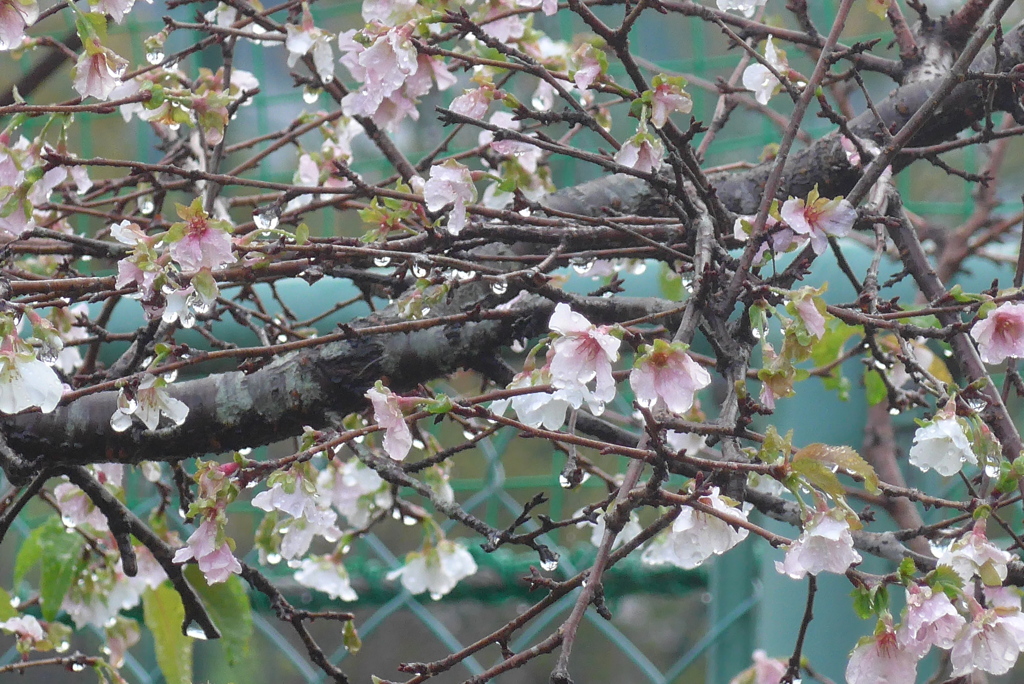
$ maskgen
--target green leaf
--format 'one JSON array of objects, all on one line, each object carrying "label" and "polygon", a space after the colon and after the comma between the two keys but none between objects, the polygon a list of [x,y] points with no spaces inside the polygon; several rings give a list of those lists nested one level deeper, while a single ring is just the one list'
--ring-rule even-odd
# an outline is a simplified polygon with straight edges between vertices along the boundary
[{"label": "green leaf", "polygon": [[184,618],[184,608],[178,595],[169,582],[165,582],[155,589],[146,591],[143,595],[143,609],[144,621],[153,636],[157,662],[167,684],[191,684],[192,676],[192,639],[182,634],[182,625]]},{"label": "green leaf", "polygon": [[13,617],[17,616],[18,613],[11,604],[11,598],[9,593],[0,587],[0,621],[5,621]]},{"label": "green leaf", "polygon": [[807,458],[792,461],[792,471],[800,476],[812,486],[835,498],[841,498],[846,494],[842,485],[829,466],[817,461]]},{"label": "green leaf", "polygon": [[296,227],[295,234],[295,240],[297,245],[304,245],[309,241],[310,230],[307,224],[303,222]]},{"label": "green leaf", "polygon": [[880,403],[887,398],[888,394],[884,381],[876,370],[868,370],[864,376],[864,380],[866,391],[866,395],[869,406],[874,406]]},{"label": "green leaf", "polygon": [[45,525],[33,530],[25,539],[21,544],[15,562],[13,577],[13,582],[16,587],[24,578],[28,571],[40,562],[42,558],[41,538],[46,528]]},{"label": "green leaf", "polygon": [[348,651],[353,654],[357,653],[361,647],[361,640],[352,620],[345,622],[343,630],[343,642]]},{"label": "green leaf", "polygon": [[939,565],[925,577],[926,581],[931,588],[943,591],[951,599],[955,599],[960,596],[964,583],[961,577],[949,566]]},{"label": "green leaf", "polygon": [[50,518],[44,526],[39,542],[40,550],[45,561],[42,565],[39,589],[42,615],[45,620],[52,621],[56,618],[64,598],[67,592],[78,573],[83,560],[81,552],[84,541],[80,535],[65,528],[57,518]]},{"label": "green leaf", "polygon": [[871,593],[869,589],[863,586],[859,586],[854,588],[851,594],[853,601],[853,609],[856,615],[862,619],[869,619],[873,614]]},{"label": "green leaf", "polygon": [[794,460],[803,459],[812,459],[816,461],[838,467],[848,473],[862,478],[866,489],[871,493],[875,494],[879,493],[878,482],[878,477],[872,466],[861,457],[857,451],[847,446],[834,446],[818,443],[813,443],[799,450],[794,456]]},{"label": "green leaf", "polygon": [[248,655],[253,629],[252,610],[248,595],[240,578],[233,574],[226,582],[213,585],[207,584],[204,576],[196,565],[189,565],[184,569],[184,574],[200,596],[211,618],[222,634],[222,643],[228,664],[233,667]]}]

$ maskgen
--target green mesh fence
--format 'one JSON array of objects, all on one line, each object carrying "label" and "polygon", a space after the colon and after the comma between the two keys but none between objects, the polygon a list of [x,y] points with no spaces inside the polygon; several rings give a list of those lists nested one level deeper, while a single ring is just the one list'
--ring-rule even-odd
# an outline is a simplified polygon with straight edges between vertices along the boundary
[{"label": "green mesh fence", "polygon": [[[632,560],[616,565],[604,579],[613,622],[588,613],[576,651],[589,654],[573,666],[579,681],[680,682],[724,682],[745,665],[756,640],[760,557],[749,542],[703,572],[652,569]],[[396,530],[383,537],[373,533],[360,540],[346,563],[361,601],[351,606],[365,646],[353,657],[342,646],[337,623],[313,623],[312,632],[357,683],[368,681],[371,673],[396,679],[395,666],[401,661],[427,661],[458,650],[509,620],[538,598],[521,579],[538,560],[534,555],[504,550],[489,554],[473,549],[482,571],[439,602],[410,595],[385,576],[401,564],[394,552],[418,546],[418,532]],[[479,442],[471,456],[460,459],[452,485],[463,508],[497,527],[509,524],[538,490],[552,495],[545,512],[557,520],[592,501],[604,484],[595,478],[571,492],[557,485],[565,457],[546,446],[517,444],[505,429]],[[707,121],[713,112],[718,94],[697,84],[728,77],[740,57],[721,36],[700,21],[648,12],[638,23],[631,40],[638,57],[690,78],[695,117]],[[286,624],[278,622],[266,602],[254,595],[256,634],[250,656],[230,671],[217,644],[198,644],[195,682],[318,682],[324,679]],[[234,128],[250,134],[281,129],[306,107],[293,89],[283,47],[258,48],[240,40],[234,55],[234,67],[251,71],[260,81],[262,94],[240,111]],[[98,156],[156,162],[161,158],[153,132],[137,122],[123,126],[109,117],[79,115],[71,147],[82,157]],[[970,187],[935,168],[923,167],[898,179],[908,207],[960,219],[971,212]],[[762,149],[780,138],[780,127],[758,113],[739,108],[709,151],[708,166],[756,160]],[[139,2],[123,26],[111,26],[111,46],[135,65],[145,64],[144,38],[162,29],[165,8],[159,1],[150,6]],[[567,530],[544,541],[560,554],[559,575],[568,577],[589,564],[594,552],[585,530]],[[518,633],[509,646],[514,652],[528,647],[557,627],[569,613],[576,595],[571,593]],[[362,26],[357,2],[318,2],[312,7],[319,24],[334,32]],[[124,671],[129,680],[146,684],[163,681],[154,661],[151,643],[146,638],[130,653]],[[292,147],[270,154],[249,177],[290,182],[298,155]],[[283,565],[272,572],[298,607],[349,609],[288,581],[292,571]],[[31,96],[30,101],[60,101],[73,96],[67,62]],[[460,681],[483,671],[501,657],[493,646],[468,659],[439,681]],[[559,188],[596,176],[597,170],[557,157],[550,162]],[[855,12],[843,40],[886,38],[880,23],[866,12]],[[553,37],[568,39],[583,28],[579,20],[565,11],[536,22]],[[24,536],[48,510],[32,506],[16,525],[5,546],[4,570],[8,578],[17,535]],[[237,506],[232,511],[232,536],[245,548],[259,521],[250,507]],[[409,126],[395,137],[414,162],[437,141]],[[220,66],[220,53],[208,49],[188,56],[179,66],[186,74]],[[356,229],[330,211],[321,211],[308,223],[323,235]],[[368,146],[356,154],[355,170],[370,179],[389,173]],[[553,661],[540,659],[500,680],[525,682],[545,680]],[[814,21],[827,31],[836,0],[811,3]],[[63,36],[73,29],[62,11],[42,25],[52,35]],[[165,48],[170,53],[200,39],[200,35],[176,30]],[[431,126],[430,106],[449,102],[457,88],[425,101],[421,123]],[[977,166],[973,149],[953,155],[949,162],[972,172]],[[813,137],[832,130],[832,124],[809,115],[805,130]],[[813,65],[806,56],[790,49],[791,66],[808,74]],[[616,23],[622,7],[597,7],[598,13]],[[26,73],[39,57],[33,53],[19,59],[19,73]],[[622,472],[622,463],[612,458],[598,464],[610,473]],[[888,91],[888,82],[867,76],[879,96]],[[610,410],[629,414],[631,406],[620,396]],[[864,96],[853,92],[849,98],[856,112],[864,108]],[[782,11],[782,2],[771,0],[767,22]],[[86,650],[99,642],[86,634],[76,646]],[[227,157],[223,168],[229,168],[253,152]],[[142,513],[155,502],[137,498],[132,503]],[[12,648],[1,661],[13,662],[19,656]],[[779,97],[771,104],[786,115],[786,106]],[[615,134],[622,136],[630,124],[621,120]],[[281,453],[293,452],[294,444],[281,446]],[[205,12],[212,2],[190,7]],[[28,122],[26,134],[41,122]],[[317,105],[331,106],[324,95]],[[600,143],[582,137],[582,145]]]}]

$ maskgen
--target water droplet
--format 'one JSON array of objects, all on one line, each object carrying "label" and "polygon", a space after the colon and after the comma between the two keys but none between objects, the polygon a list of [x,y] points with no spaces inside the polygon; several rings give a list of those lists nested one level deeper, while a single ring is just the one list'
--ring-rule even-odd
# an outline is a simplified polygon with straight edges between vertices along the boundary
[{"label": "water droplet", "polygon": [[212,307],[213,302],[207,300],[197,292],[193,292],[187,299],[187,303],[193,310],[197,314],[201,315],[209,313]]},{"label": "water droplet", "polygon": [[893,407],[889,409],[889,414],[893,416],[897,416],[901,413],[900,409],[896,407]]},{"label": "water droplet", "polygon": [[183,328],[188,329],[193,328],[196,322],[196,316],[191,310],[183,312],[179,317],[179,320]]},{"label": "water droplet", "polygon": [[422,312],[422,316],[426,316],[430,313],[431,309],[430,307],[423,307]]},{"label": "water droplet", "polygon": [[62,641],[55,647],[55,651],[59,653],[65,652],[69,649],[70,645],[68,641]]},{"label": "water droplet", "polygon": [[998,464],[989,464],[985,466],[984,472],[987,477],[993,478],[997,477],[1000,473],[1000,469]]},{"label": "water droplet", "polygon": [[424,443],[420,440],[415,438],[412,442],[412,446],[416,449],[421,450],[425,448],[425,447]]},{"label": "water droplet", "polygon": [[185,631],[186,635],[194,639],[203,640],[207,639],[206,633],[202,627],[193,621],[188,624]]},{"label": "water droplet", "polygon": [[414,263],[411,270],[414,277],[419,278],[425,278],[428,274],[428,269],[420,263]]},{"label": "water droplet", "polygon": [[462,282],[464,282],[473,279],[476,275],[475,271],[467,271],[455,270],[455,277]]},{"label": "water droplet", "polygon": [[552,572],[558,569],[559,563],[557,558],[553,559],[547,560],[541,562],[541,569],[547,572]]},{"label": "water droplet", "polygon": [[138,401],[134,396],[130,396],[122,391],[118,396],[117,403],[118,407],[121,412],[127,414],[133,414],[138,408]]},{"label": "water droplet", "polygon": [[164,52],[152,51],[146,53],[146,59],[149,64],[154,65],[158,64],[164,60],[165,56]]},{"label": "water droplet", "polygon": [[71,665],[71,669],[76,672],[80,672],[85,670],[86,665],[80,662],[76,662]]},{"label": "water droplet", "polygon": [[946,358],[950,358],[954,355],[951,349],[947,349],[943,350],[943,354]]},{"label": "water droplet", "polygon": [[177,132],[180,128],[180,124],[176,123],[170,123],[172,124],[168,124],[168,129],[173,132]]},{"label": "water droplet", "polygon": [[173,383],[176,379],[178,375],[177,369],[174,369],[163,374],[162,377],[165,382],[169,383]]},{"label": "water droplet", "polygon": [[492,283],[491,289],[495,294],[500,295],[506,293],[508,289],[508,286],[506,282],[501,280],[499,280]]},{"label": "water droplet", "polygon": [[238,450],[238,453],[243,456],[247,456],[251,454],[252,452],[252,448],[250,447],[245,447]]},{"label": "water droplet", "polygon": [[439,601],[443,596],[443,594],[439,593],[431,592],[430,595],[432,600],[437,601]]},{"label": "water droplet", "polygon": [[70,516],[65,515],[61,517],[62,524],[67,528],[75,528],[75,520]]},{"label": "water droplet", "polygon": [[562,488],[567,489],[572,488],[572,482],[563,474],[559,474],[559,483]]},{"label": "water droplet", "polygon": [[52,366],[56,363],[59,355],[59,350],[50,345],[44,345],[38,349],[36,355],[38,359],[47,365]]},{"label": "water droplet", "polygon": [[402,518],[402,514],[400,510],[396,508],[396,509],[393,510],[391,514],[393,519],[398,520]]},{"label": "water droplet", "polygon": [[570,260],[570,264],[575,272],[582,275],[585,274],[591,270],[595,261],[594,259],[580,258],[574,258]]},{"label": "water droplet", "polygon": [[276,554],[268,554],[266,558],[267,563],[273,565],[279,564],[282,559],[282,555],[274,553]]},{"label": "water droplet", "polygon": [[164,283],[161,287],[161,293],[165,295],[170,295],[176,292],[176,288],[169,284]]},{"label": "water droplet", "polygon": [[281,334],[276,337],[276,342],[280,344],[287,342],[288,337],[284,334]]},{"label": "water droplet", "polygon": [[629,272],[635,275],[641,275],[647,270],[647,266],[646,262],[642,261],[637,261],[629,268]]},{"label": "water droplet", "polygon": [[387,267],[391,262],[391,258],[387,256],[376,256],[373,261],[374,265],[378,267]]},{"label": "water droplet", "polygon": [[524,352],[526,348],[527,340],[523,339],[524,340],[514,340],[511,345],[511,350],[515,353],[519,353]]},{"label": "water droplet", "polygon": [[308,104],[316,103],[319,98],[321,91],[320,89],[307,85],[303,91],[303,100]]},{"label": "water droplet", "polygon": [[275,229],[279,223],[280,209],[279,207],[272,206],[253,213],[253,219],[254,223],[258,229],[266,231]]},{"label": "water droplet", "polygon": [[155,204],[153,196],[148,194],[140,196],[137,200],[137,206],[140,212],[145,215],[148,215],[153,213],[155,209]]},{"label": "water droplet", "polygon": [[16,596],[12,597],[9,602],[11,606],[12,607],[16,609],[20,606],[21,601],[20,597]]},{"label": "water droplet", "polygon": [[463,430],[462,434],[464,439],[469,440],[473,439],[476,435],[471,431],[467,429]]},{"label": "water droplet", "polygon": [[117,621],[115,617],[111,617],[106,621],[105,626],[105,627],[110,628],[114,627],[117,623]]},{"label": "water droplet", "polygon": [[585,588],[588,584],[588,581],[585,579],[581,581],[581,588]]},{"label": "water droplet", "polygon": [[762,332],[760,328],[753,328],[751,331],[753,337],[758,340],[762,338]]}]

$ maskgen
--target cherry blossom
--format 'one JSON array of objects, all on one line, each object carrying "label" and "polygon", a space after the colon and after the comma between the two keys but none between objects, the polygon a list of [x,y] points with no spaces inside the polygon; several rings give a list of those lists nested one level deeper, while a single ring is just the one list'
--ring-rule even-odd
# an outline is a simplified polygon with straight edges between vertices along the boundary
[{"label": "cherry blossom", "polygon": [[1011,554],[997,547],[988,541],[986,533],[986,524],[984,519],[979,519],[975,523],[970,533],[946,548],[937,561],[937,565],[950,567],[966,583],[972,581],[975,576],[979,577],[986,586],[999,586],[1007,577],[1007,565],[1012,558]]},{"label": "cherry blossom", "polygon": [[348,574],[343,564],[328,556],[314,556],[302,560],[301,565],[293,576],[298,584],[326,593],[330,598],[350,602],[358,599],[357,593],[352,589]]},{"label": "cherry blossom", "polygon": [[692,109],[693,102],[689,95],[683,91],[685,80],[680,77],[669,77],[659,74],[652,81],[653,89],[650,93],[650,121],[657,128],[662,128],[668,120],[669,115],[674,112],[689,113]]},{"label": "cherry blossom", "polygon": [[933,422],[917,429],[914,438],[914,443],[909,453],[909,462],[924,471],[933,470],[944,476],[951,476],[960,471],[966,462],[976,466],[978,461],[970,442],[956,417],[937,417]]},{"label": "cherry blossom", "polygon": [[809,194],[806,200],[791,198],[784,203],[781,210],[781,216],[795,233],[809,236],[812,247],[816,254],[822,254],[828,245],[828,236],[843,237],[850,232],[857,217],[857,211],[845,198],[828,199],[819,197],[816,186]]},{"label": "cherry blossom", "polygon": [[340,464],[335,460],[333,465],[320,473],[317,488],[327,496],[334,507],[355,528],[365,527],[374,515],[391,507],[393,503],[389,485],[372,469],[364,465],[356,458]]},{"label": "cherry blossom", "polygon": [[404,418],[398,397],[378,381],[376,385],[367,391],[365,395],[371,402],[374,410],[374,418],[378,426],[384,429],[383,447],[385,451],[392,459],[400,461],[405,459],[412,447],[412,434]]},{"label": "cherry blossom", "polygon": [[[641,533],[643,529],[635,512],[631,511],[628,519],[614,540],[612,548],[614,549],[628,542]],[[577,523],[577,528],[591,528],[590,543],[596,547],[600,545],[607,527],[605,510],[600,509],[596,517],[596,523],[587,520]],[[583,509],[579,509],[572,516],[579,516],[583,513]]]},{"label": "cherry blossom", "polygon": [[[755,62],[745,68],[742,77],[742,82],[745,89],[753,91],[758,102],[763,105],[767,104],[781,84],[779,80],[766,66],[759,62]],[[765,47],[765,61],[780,74],[785,75],[789,69],[785,54],[780,52],[775,48],[772,36],[768,35]]]},{"label": "cherry blossom", "polygon": [[[802,247],[806,242],[806,238],[797,235],[788,225],[781,223],[773,216],[769,214],[766,219],[765,225],[761,234],[762,238],[754,258],[754,264],[762,265],[775,254],[781,254]],[[739,216],[734,223],[734,236],[737,240],[746,241],[750,238],[749,232],[754,224],[755,216]]]},{"label": "cherry blossom", "polygon": [[45,639],[45,633],[41,625],[35,617],[30,615],[23,615],[10,618],[0,623],[0,628],[17,635],[19,639],[34,641],[39,641]]},{"label": "cherry blossom", "polygon": [[640,131],[626,141],[615,155],[614,159],[617,163],[644,173],[650,173],[656,170],[659,166],[664,153],[664,147],[660,140],[646,131],[642,125]]},{"label": "cherry blossom", "polygon": [[807,287],[793,293],[792,300],[793,309],[809,334],[820,339],[824,336],[826,321],[821,309],[825,307],[824,302],[814,296],[821,293],[811,287]]},{"label": "cherry blossom", "polygon": [[281,534],[280,555],[287,559],[297,558],[306,552],[315,536],[321,536],[332,542],[340,538],[342,531],[335,526],[337,514],[327,508],[331,502],[325,497],[321,497],[317,491],[315,480],[308,475],[303,468],[297,467],[288,472],[278,472],[270,477],[271,488],[256,495],[252,501],[252,506],[268,512],[282,511],[291,517],[281,522],[275,531]]},{"label": "cherry blossom", "polygon": [[933,645],[946,650],[952,647],[955,639],[966,622],[947,595],[941,591],[933,591],[930,587],[911,584],[907,590],[907,604],[904,619],[897,632],[897,639],[903,648],[914,653],[922,658]]},{"label": "cherry blossom", "polygon": [[[614,398],[615,382],[612,373],[612,364],[618,360],[618,350],[622,340],[610,333],[611,328],[594,326],[582,315],[572,311],[568,304],[560,303],[556,306],[548,325],[556,335],[552,343],[548,363],[554,388],[570,390],[565,397],[577,409],[585,399],[595,415],[603,412],[604,404]],[[595,389],[591,391],[588,384],[595,380]]]},{"label": "cherry blossom", "polygon": [[681,432],[673,430],[668,430],[665,434],[665,441],[668,446],[675,451],[682,452],[688,456],[696,456],[704,447],[707,440],[706,436],[693,432]]},{"label": "cherry blossom", "polygon": [[[561,390],[554,392],[537,392],[517,395],[510,398],[497,400],[491,404],[490,411],[502,416],[510,404],[521,422],[533,428],[543,427],[548,430],[558,430],[564,423],[566,412],[572,405],[571,401],[572,393]],[[541,369],[530,372],[524,372],[516,375],[506,389],[518,389],[552,383],[549,369]]]},{"label": "cherry blossom", "polygon": [[600,76],[607,67],[607,60],[602,61],[603,54],[590,43],[583,43],[572,56],[577,67],[573,75],[574,84],[582,91],[587,90]]},{"label": "cherry blossom", "polygon": [[25,31],[29,26],[33,25],[38,18],[39,14],[38,2],[34,0],[0,0],[0,51],[10,50],[20,46],[25,36]]},{"label": "cherry blossom", "polygon": [[518,6],[526,8],[535,8],[540,7],[545,15],[550,16],[554,15],[557,11],[558,4],[557,0],[517,0]]},{"label": "cherry blossom", "polygon": [[788,669],[787,663],[777,658],[769,658],[764,650],[757,649],[752,654],[753,665],[740,673],[730,680],[729,684],[779,684]]},{"label": "cherry blossom", "polygon": [[904,684],[916,681],[916,673],[919,657],[912,652],[901,647],[890,624],[885,626],[881,632],[862,640],[852,652],[845,673],[847,684]]},{"label": "cherry blossom", "polygon": [[386,26],[395,26],[409,18],[412,12],[420,4],[415,0],[365,0],[362,4],[362,17],[367,23],[376,22]]},{"label": "cherry blossom", "polygon": [[486,85],[470,90],[466,90],[460,95],[454,98],[449,107],[452,112],[475,119],[483,119],[494,96],[494,86]]},{"label": "cherry blossom", "polygon": [[124,610],[129,610],[138,605],[144,592],[148,589],[154,589],[167,580],[167,576],[162,567],[149,550],[141,546],[133,546],[137,561],[137,574],[132,578],[125,574],[119,559],[113,567],[107,565],[95,566],[81,576],[82,582],[74,583],[62,603],[61,608],[66,611],[80,630],[90,625],[102,630]]},{"label": "cherry blossom", "polygon": [[95,39],[85,40],[85,50],[79,58],[73,70],[74,78],[74,88],[83,98],[92,96],[100,100],[107,100],[114,89],[118,84],[128,65],[127,61],[108,48],[104,47]]},{"label": "cherry blossom", "polygon": [[747,537],[748,529],[733,526],[728,520],[747,520],[747,511],[729,504],[719,495],[719,488],[712,487],[709,494],[698,498],[699,502],[721,513],[721,517],[685,506],[668,531],[657,537],[642,555],[642,560],[650,565],[670,564],[685,569],[694,569],[714,555],[723,554]]},{"label": "cherry blossom", "polygon": [[118,432],[126,431],[133,423],[133,416],[139,418],[149,431],[156,430],[160,423],[161,415],[165,416],[176,425],[182,425],[188,416],[189,408],[185,403],[170,396],[165,389],[167,381],[148,373],[133,393],[123,388],[118,394],[117,407],[110,420],[111,427]]},{"label": "cherry blossom", "polygon": [[215,270],[236,260],[232,251],[231,227],[228,222],[211,218],[204,209],[200,199],[196,198],[190,206],[177,205],[177,212],[182,221],[171,225],[166,238],[170,245],[170,254],[186,273],[194,273],[204,268]]},{"label": "cherry blossom", "polygon": [[1005,302],[989,312],[986,318],[976,323],[971,330],[971,335],[977,343],[982,360],[989,364],[998,364],[1006,358],[1024,358],[1024,303]]},{"label": "cherry blossom", "polygon": [[35,353],[24,343],[9,335],[0,344],[0,413],[14,414],[33,407],[38,407],[44,413],[51,413],[59,402],[63,393],[63,385],[51,367],[36,358]]},{"label": "cherry blossom", "polygon": [[316,72],[323,83],[330,83],[334,77],[334,61],[331,43],[334,37],[331,33],[315,26],[307,2],[302,2],[302,20],[299,27],[288,23],[285,27],[287,34],[285,46],[289,53],[287,64],[290,68],[294,66],[300,58],[311,52]]},{"label": "cherry blossom", "polygon": [[400,568],[391,572],[386,576],[390,580],[399,578],[403,587],[413,594],[420,594],[428,590],[432,599],[437,600],[450,592],[459,581],[476,573],[478,566],[469,551],[459,542],[441,539],[436,546],[426,545],[422,552],[413,552],[407,555],[405,564]]},{"label": "cherry blossom", "polygon": [[748,18],[753,16],[758,7],[764,6],[768,0],[717,0],[717,4],[719,9],[724,11],[733,10],[741,12]]},{"label": "cherry blossom", "polygon": [[830,511],[818,511],[805,523],[803,533],[788,548],[784,561],[775,563],[776,570],[795,579],[802,579],[808,574],[816,575],[824,571],[842,574],[853,564],[861,562],[862,558],[853,548],[853,540],[848,523],[840,511],[834,509]]},{"label": "cherry blossom", "polygon": [[[122,24],[125,16],[134,6],[135,0],[89,0],[89,3],[95,12],[111,16],[117,24]],[[146,0],[151,3],[153,0]]]},{"label": "cherry blossom", "polygon": [[629,378],[630,384],[636,395],[636,400],[642,407],[651,408],[660,402],[672,412],[680,415],[689,411],[693,404],[696,392],[710,385],[711,375],[687,353],[688,346],[680,343],[669,343],[658,338],[653,346],[644,345]]},{"label": "cherry blossom", "polygon": [[432,165],[428,179],[425,183],[423,193],[428,210],[434,212],[439,211],[450,203],[454,204],[445,227],[452,235],[458,235],[466,224],[466,203],[475,201],[477,197],[470,170],[466,167],[452,160],[440,164]]},{"label": "cherry blossom", "polygon": [[1017,589],[1009,587],[985,588],[985,595],[989,606],[983,609],[972,596],[966,599],[971,608],[972,619],[960,633],[952,647],[950,657],[954,677],[966,675],[978,670],[995,675],[1005,674],[1013,667],[1024,647],[1024,619],[1020,607],[1020,596]]},{"label": "cherry blossom", "polygon": [[173,558],[174,563],[184,563],[192,559],[196,560],[208,583],[213,584],[225,582],[233,574],[239,574],[242,570],[241,565],[232,552],[229,542],[223,538],[221,527],[213,516],[204,520],[188,539],[186,546],[178,549]]}]

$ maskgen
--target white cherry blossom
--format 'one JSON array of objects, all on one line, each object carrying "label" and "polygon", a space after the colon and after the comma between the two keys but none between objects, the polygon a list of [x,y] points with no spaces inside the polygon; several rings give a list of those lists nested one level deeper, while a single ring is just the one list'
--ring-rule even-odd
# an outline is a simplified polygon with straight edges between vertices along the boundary
[{"label": "white cherry blossom", "polygon": [[343,564],[328,557],[312,557],[304,559],[294,576],[297,583],[324,593],[333,599],[339,599],[343,601],[354,601],[358,599],[357,593],[352,589],[348,574]]},{"label": "white cherry blossom", "polygon": [[963,538],[951,544],[941,555],[937,561],[938,565],[950,567],[966,583],[970,582],[977,576],[988,586],[999,586],[1007,577],[1007,565],[1012,558],[1011,554],[997,547],[987,540],[985,519],[978,519],[970,533]]},{"label": "white cherry blossom", "polygon": [[854,549],[852,536],[848,523],[839,511],[817,511],[805,524],[803,533],[790,545],[783,562],[776,561],[775,566],[777,571],[796,579],[801,579],[808,574],[816,575],[824,571],[842,574],[853,564],[861,562],[862,558]]},{"label": "white cherry blossom", "polygon": [[709,495],[698,498],[699,502],[721,513],[721,517],[701,511],[689,506],[684,506],[668,531],[655,538],[641,557],[644,562],[652,565],[669,564],[685,569],[694,569],[714,555],[720,555],[732,548],[748,536],[748,529],[731,525],[728,520],[747,520],[747,511],[730,505],[721,498],[718,487],[712,487]]},{"label": "white cherry blossom", "polygon": [[909,462],[924,471],[933,470],[944,476],[951,476],[960,471],[965,463],[978,465],[978,460],[962,427],[956,417],[940,417],[930,424],[918,428],[914,437],[914,443],[909,453]]},{"label": "white cherry blossom", "polygon": [[118,432],[126,431],[133,424],[133,416],[139,418],[149,431],[156,430],[160,423],[161,415],[165,416],[176,425],[182,425],[188,416],[189,408],[185,403],[170,396],[164,388],[167,384],[164,380],[148,373],[131,397],[123,388],[118,395],[117,407],[110,420],[111,427]]},{"label": "white cherry blossom", "polygon": [[426,546],[422,552],[414,552],[407,555],[405,564],[400,568],[391,572],[386,576],[390,580],[399,578],[404,588],[413,594],[429,592],[432,599],[437,600],[450,592],[459,581],[476,573],[478,567],[469,551],[461,543],[443,539],[435,546]]},{"label": "white cherry blossom", "polygon": [[399,461],[404,460],[411,449],[413,440],[411,431],[404,418],[398,398],[391,390],[383,387],[378,380],[377,385],[366,392],[365,396],[371,401],[377,425],[384,429],[383,447],[386,453],[393,459]]},{"label": "white cherry blossom", "polygon": [[[780,80],[763,63],[755,62],[745,68],[742,77],[743,87],[754,92],[756,100],[762,105],[767,104],[781,84]],[[785,75],[789,68],[788,64],[784,56],[780,54],[774,45],[773,38],[769,34],[765,47],[765,61],[780,74]]]}]

